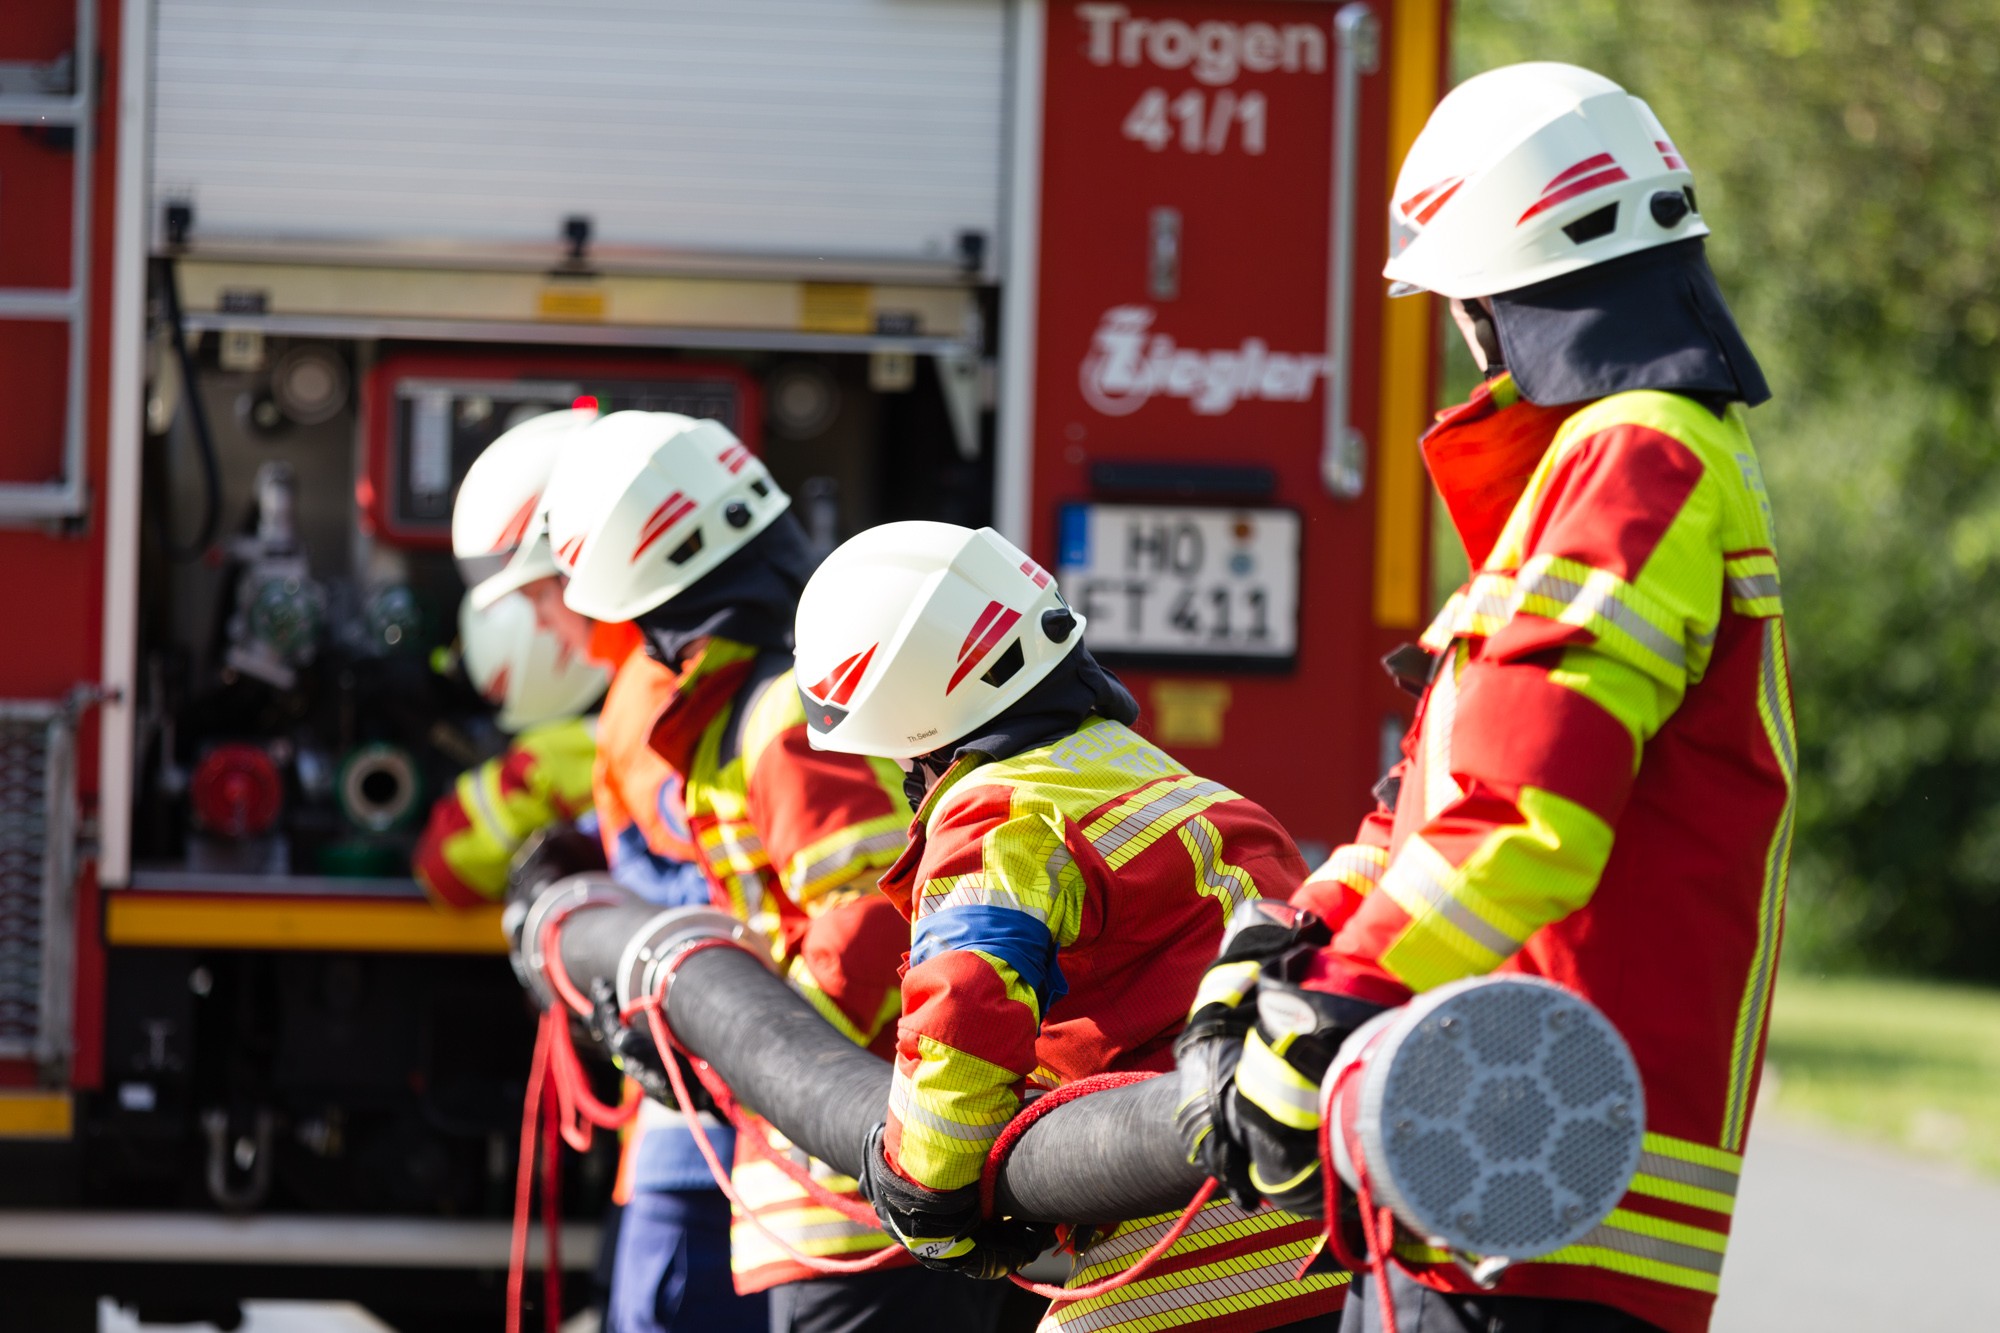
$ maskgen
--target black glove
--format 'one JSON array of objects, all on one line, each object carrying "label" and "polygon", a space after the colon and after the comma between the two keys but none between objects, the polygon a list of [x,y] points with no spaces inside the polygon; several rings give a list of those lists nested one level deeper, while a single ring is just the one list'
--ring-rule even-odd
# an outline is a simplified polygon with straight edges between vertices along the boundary
[{"label": "black glove", "polygon": [[[591,995],[593,1006],[590,1030],[620,1072],[637,1083],[645,1094],[669,1107],[679,1105],[659,1051],[647,1023],[625,1024],[621,1019],[615,993],[610,981],[600,978],[592,982]],[[713,1101],[686,1058],[676,1051],[671,1056],[678,1062],[692,1103],[688,1109],[699,1112],[713,1110]]]},{"label": "black glove", "polygon": [[1237,1141],[1250,1158],[1249,1180],[1254,1192],[1276,1207],[1312,1217],[1324,1211],[1319,1145],[1321,1082],[1344,1040],[1383,1007],[1345,996],[1304,989],[1296,984],[1316,951],[1302,947],[1266,963],[1257,981],[1256,1022],[1244,1043],[1226,1113]]},{"label": "black glove", "polygon": [[505,895],[509,901],[531,901],[547,886],[571,875],[606,870],[607,863],[602,843],[597,837],[582,833],[571,824],[557,823],[535,830],[516,851],[510,861]]},{"label": "black glove", "polygon": [[1202,978],[1187,1025],[1175,1042],[1179,1087],[1175,1119],[1189,1162],[1213,1177],[1239,1206],[1255,1209],[1259,1196],[1251,1181],[1251,1155],[1228,1117],[1228,1095],[1246,1039],[1256,1021],[1254,1000],[1260,975],[1266,963],[1299,949],[1309,954],[1331,940],[1326,927],[1314,914],[1279,901],[1266,899],[1240,904],[1227,924],[1220,954]]},{"label": "black glove", "polygon": [[885,1231],[913,1254],[923,1266],[983,1280],[1003,1279],[1033,1260],[1054,1242],[1054,1226],[1011,1220],[981,1220],[978,1184],[947,1191],[934,1191],[906,1180],[888,1164],[884,1149],[885,1125],[877,1124],[864,1141],[864,1165],[858,1182],[862,1196],[873,1205]]}]

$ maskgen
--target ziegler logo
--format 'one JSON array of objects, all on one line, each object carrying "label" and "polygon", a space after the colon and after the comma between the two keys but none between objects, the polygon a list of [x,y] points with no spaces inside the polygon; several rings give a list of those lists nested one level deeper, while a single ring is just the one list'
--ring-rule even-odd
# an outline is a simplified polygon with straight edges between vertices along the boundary
[{"label": "ziegler logo", "polygon": [[1225,415],[1240,401],[1303,402],[1311,396],[1315,384],[1326,373],[1326,358],[1320,354],[1271,352],[1263,339],[1246,338],[1238,348],[1201,351],[1177,347],[1171,335],[1151,331],[1157,313],[1144,305],[1117,306],[1105,312],[1080,370],[1080,389],[1088,404],[1107,416],[1131,415],[1156,395],[1187,400],[1195,415]]}]

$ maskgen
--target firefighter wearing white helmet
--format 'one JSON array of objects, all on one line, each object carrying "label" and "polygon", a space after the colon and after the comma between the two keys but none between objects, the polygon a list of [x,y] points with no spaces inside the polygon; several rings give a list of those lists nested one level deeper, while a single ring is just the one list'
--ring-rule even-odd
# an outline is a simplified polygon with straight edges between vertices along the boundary
[{"label": "firefighter wearing white helmet", "polygon": [[479,607],[489,606],[534,579],[555,573],[542,538],[541,509],[542,493],[559,457],[598,415],[595,409],[557,410],[535,416],[503,432],[476,457],[460,485],[452,512],[452,547],[461,575]]},{"label": "firefighter wearing white helmet", "polygon": [[[798,677],[814,746],[903,761],[918,814],[908,851],[879,885],[909,920],[909,968],[903,983],[894,1082],[867,1150],[865,1185],[884,1226],[927,1265],[993,1278],[1032,1260],[1050,1238],[1029,1224],[981,1221],[978,1183],[985,1160],[1028,1084],[1042,1089],[1101,1073],[1160,1069],[1238,898],[1288,893],[1306,870],[1290,838],[1261,807],[1188,769],[1132,730],[1138,705],[1082,643],[1085,625],[1041,566],[992,530],[900,521],[862,533],[835,551],[815,574],[798,607]],[[1293,1276],[1319,1229],[1303,1217],[1215,1200],[1164,1259],[1159,1275],[1105,1297],[1057,1306],[1043,1328],[1202,1326],[1246,1332],[1330,1321],[1346,1275]],[[1108,1228],[1082,1249],[1077,1272],[1095,1278],[1130,1267],[1172,1219],[1153,1216]],[[1211,1261],[1216,1236],[1230,1237],[1230,1281],[1218,1284]]]},{"label": "firefighter wearing white helmet", "polygon": [[1746,418],[1770,393],[1709,269],[1689,159],[1643,103],[1604,77],[1566,65],[1526,63],[1476,76],[1445,97],[1409,152],[1391,203],[1391,282],[1446,297],[1485,378],[1468,402],[1441,415],[1420,446],[1473,572],[1424,635],[1426,695],[1379,807],[1290,900],[1307,913],[1265,953],[1220,959],[1180,1050],[1184,1143],[1203,1168],[1283,1206],[1321,1209],[1320,1091],[1332,1055],[1367,1016],[1468,977],[1506,969],[1554,979],[1598,1006],[1629,1041],[1645,1086],[1645,1158],[1617,1209],[1580,1243],[1512,1266],[1482,1290],[1458,1254],[1399,1244],[1356,1280],[1342,1327],[1704,1331],[1709,1326],[1756,1089],[1784,904],[1796,766],[1780,583],[1767,498]]},{"label": "firefighter wearing white helmet", "polygon": [[559,469],[545,498],[549,544],[555,564],[567,580],[565,602],[579,613],[604,622],[632,621],[689,589],[768,528],[791,504],[759,458],[720,422],[664,413],[632,411],[612,414],[589,429],[588,465]]},{"label": "firefighter wearing white helmet", "polygon": [[499,708],[498,725],[512,736],[506,752],[461,774],[450,791],[435,803],[413,859],[413,874],[441,907],[466,908],[502,899],[513,855],[538,831],[578,819],[590,810],[595,746],[595,718],[585,716],[603,694],[609,677],[602,668],[574,657],[556,637],[537,627],[532,609],[521,598],[509,597],[481,610],[468,592],[460,607],[460,662],[472,687]]},{"label": "firefighter wearing white helmet", "polygon": [[499,706],[498,725],[507,732],[519,733],[544,723],[582,716],[603,694],[610,676],[603,667],[576,654],[555,635],[537,626],[532,608],[521,598],[505,597],[481,610],[469,592],[460,609],[460,646],[466,677],[480,694]]},{"label": "firefighter wearing white helmet", "polygon": [[[551,480],[544,501],[550,545],[571,613],[635,628],[646,651],[621,669],[605,714],[604,752],[665,765],[684,800],[688,834],[717,904],[764,933],[787,976],[850,1040],[878,1047],[891,1040],[905,937],[899,917],[871,885],[903,849],[910,813],[893,766],[813,752],[792,667],[792,621],[814,561],[803,530],[761,460],[721,423],[666,413],[623,412],[592,425]],[[745,1211],[732,1230],[731,1257],[738,1292],[769,1292],[774,1330],[888,1333],[908,1326],[915,1308],[938,1325],[990,1328],[1002,1293],[921,1270],[878,1229],[817,1207],[800,1184],[769,1167],[768,1154],[795,1151],[773,1136],[761,1154],[740,1144],[732,1177]],[[795,1257],[853,1259],[891,1249],[886,1271],[825,1277]],[[857,1183],[815,1163],[820,1187],[853,1197]]]}]

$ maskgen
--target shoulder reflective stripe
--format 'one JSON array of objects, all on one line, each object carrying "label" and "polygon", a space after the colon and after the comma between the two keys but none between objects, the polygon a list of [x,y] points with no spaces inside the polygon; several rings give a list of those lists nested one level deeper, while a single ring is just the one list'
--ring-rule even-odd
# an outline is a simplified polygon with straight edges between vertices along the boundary
[{"label": "shoulder reflective stripe", "polygon": [[976,873],[935,880],[927,884],[916,905],[919,919],[942,911],[969,906],[996,907],[1026,914],[1045,924],[1048,919],[1047,904],[1040,900],[1015,894],[1009,890],[993,887],[984,873]]},{"label": "shoulder reflective stripe", "polygon": [[1318,1085],[1301,1074],[1267,1046],[1260,1033],[1253,1030],[1245,1042],[1236,1073],[1236,1086],[1240,1095],[1281,1124],[1294,1129],[1306,1131],[1317,1129],[1321,1119],[1318,1106]]},{"label": "shoulder reflective stripe", "polygon": [[1785,804],[1766,851],[1757,922],[1757,952],[1742,996],[1732,1039],[1728,1096],[1723,1137],[1730,1149],[1742,1148],[1750,1116],[1750,1093],[1759,1059],[1759,1045],[1774,980],[1796,807],[1797,771],[1796,744],[1782,618],[1764,620],[1757,704],[1761,724],[1788,786]]},{"label": "shoulder reflective stripe", "polygon": [[734,870],[742,873],[760,870],[768,865],[764,847],[754,828],[746,823],[719,819],[713,826],[703,832],[702,841],[712,852],[720,854]]},{"label": "shoulder reflective stripe", "polygon": [[1539,556],[1531,559],[1518,576],[1513,607],[1602,634],[1602,625],[1614,626],[1633,641],[1661,658],[1675,673],[1685,673],[1686,649],[1678,634],[1652,620],[1641,602],[1643,594],[1612,573],[1559,557]]},{"label": "shoulder reflective stripe", "polygon": [[1481,917],[1472,908],[1452,895],[1448,882],[1457,872],[1423,838],[1414,836],[1407,839],[1383,877],[1380,888],[1412,918],[1413,925],[1432,918],[1441,919],[1491,960],[1485,963],[1488,969],[1520,949],[1522,941]]},{"label": "shoulder reflective stripe", "polygon": [[1241,1003],[1256,984],[1261,970],[1261,965],[1254,959],[1212,966],[1203,976],[1190,1009],[1190,1014],[1210,1004],[1219,1004],[1232,1008]]},{"label": "shoulder reflective stripe", "polygon": [[1200,816],[1193,816],[1176,830],[1199,875],[1198,892],[1218,900],[1225,924],[1238,904],[1258,898],[1257,887],[1248,874],[1221,858],[1221,833],[1211,822]]},{"label": "shoulder reflective stripe", "polygon": [[1140,794],[1144,802],[1134,807],[1131,801],[1095,821],[1084,832],[1110,868],[1115,870],[1141,853],[1182,821],[1213,804],[1239,799],[1233,791],[1207,779],[1182,778],[1166,784],[1166,790],[1151,788]]}]

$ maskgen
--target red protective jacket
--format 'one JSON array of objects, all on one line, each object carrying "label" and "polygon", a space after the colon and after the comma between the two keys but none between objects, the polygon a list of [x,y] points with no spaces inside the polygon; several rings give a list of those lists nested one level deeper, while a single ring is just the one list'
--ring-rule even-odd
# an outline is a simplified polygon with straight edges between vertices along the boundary
[{"label": "red protective jacket", "polygon": [[[1475,570],[1423,638],[1435,665],[1398,769],[1399,793],[1294,896],[1338,926],[1312,985],[1384,1003],[1469,975],[1505,969],[1549,977],[1597,1004],[1629,1040],[1644,1080],[1648,1131],[1640,1173],[1618,1210],[1583,1243],[1507,1271],[1498,1291],[1606,1302],[1677,1333],[1698,1333],[1709,1324],[1756,1086],[1778,947],[1791,834],[1796,755],[1769,504],[1739,406],[1719,416],[1687,397],[1645,390],[1555,409],[1530,404],[1502,377],[1442,418],[1425,440],[1425,457]],[[1446,1256],[1411,1245],[1398,1256],[1427,1286],[1472,1290]]]}]

